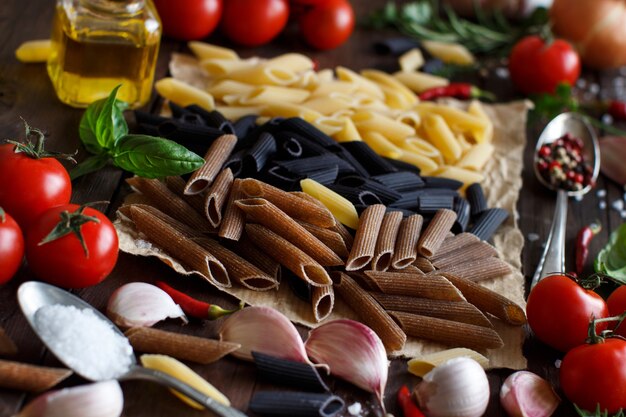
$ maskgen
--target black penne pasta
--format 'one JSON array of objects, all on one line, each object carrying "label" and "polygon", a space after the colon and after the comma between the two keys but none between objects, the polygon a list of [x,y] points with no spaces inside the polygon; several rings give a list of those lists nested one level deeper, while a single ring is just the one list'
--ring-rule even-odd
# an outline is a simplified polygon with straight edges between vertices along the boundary
[{"label": "black penne pasta", "polygon": [[321,145],[317,143],[313,140],[307,138],[297,133],[289,131],[277,131],[275,134],[278,143],[283,143],[288,142],[291,144],[297,143],[300,147],[301,151],[300,157],[305,157],[316,156],[320,155],[329,154],[329,151]]},{"label": "black penne pasta", "polygon": [[259,175],[258,178],[270,184],[287,191],[300,191],[300,181],[306,178],[306,176],[295,174],[287,171],[283,168],[279,166],[273,166]]},{"label": "black penne pasta", "polygon": [[223,132],[211,127],[198,125],[184,124],[174,120],[170,120],[163,123],[158,126],[158,135],[174,141],[187,147],[192,151],[203,156],[211,144],[214,140],[223,135]]},{"label": "black penne pasta", "polygon": [[312,292],[311,285],[306,282],[289,270],[281,266],[281,280],[286,280],[290,288],[294,294],[296,296],[302,300],[310,304],[312,296]]},{"label": "black penne pasta", "polygon": [[300,141],[294,138],[290,138],[283,141],[280,147],[281,151],[280,150],[279,155],[284,156],[290,158],[298,158],[302,157],[303,153],[303,149]]},{"label": "black penne pasta", "polygon": [[215,110],[209,111],[197,105],[194,104],[186,107],[187,110],[201,117],[204,122],[207,126],[214,127],[218,129],[227,134],[235,134],[235,130],[233,124],[227,119],[219,112]]},{"label": "black penne pasta", "polygon": [[185,125],[208,126],[206,122],[202,116],[192,111],[187,107],[184,108],[170,101],[169,106],[173,114],[173,118],[180,123]]},{"label": "black penne pasta", "polygon": [[281,130],[290,131],[298,134],[308,139],[309,139],[322,146],[329,146],[337,143],[332,138],[303,119],[296,117],[288,118],[280,121],[278,125]]},{"label": "black penne pasta", "polygon": [[466,199],[459,196],[454,199],[454,205],[453,210],[457,213],[457,217],[451,229],[453,233],[457,234],[461,233],[465,231],[469,223],[470,217],[470,204]]},{"label": "black penne pasta", "polygon": [[153,114],[137,110],[135,109],[134,114],[137,125],[144,125],[156,127],[162,123],[171,119]]},{"label": "black penne pasta", "polygon": [[447,196],[456,197],[460,195],[457,191],[447,188],[421,188],[413,191],[417,196],[425,196],[432,195]]},{"label": "black penne pasta", "polygon": [[403,193],[399,199],[390,204],[390,207],[401,209],[411,210],[416,211],[418,208],[418,199],[419,195],[414,191],[412,192],[407,192]]},{"label": "black penne pasta", "polygon": [[384,158],[379,155],[366,143],[362,141],[353,141],[349,142],[343,142],[339,145],[344,149],[360,164],[361,164],[368,174],[368,176],[378,175],[396,171],[398,170]]},{"label": "black penne pasta", "polygon": [[368,206],[374,204],[382,204],[381,199],[374,193],[370,191],[355,188],[341,185],[337,184],[334,184],[327,187],[336,192],[351,202],[356,205],[363,205]]},{"label": "black penne pasta", "polygon": [[388,54],[399,55],[404,53],[412,49],[420,46],[419,42],[413,39],[406,37],[400,37],[396,38],[391,38],[376,42],[373,45],[375,51],[379,54]]},{"label": "black penne pasta", "polygon": [[255,413],[266,416],[312,417],[334,417],[345,409],[345,402],[339,397],[331,394],[326,394],[286,391],[258,391],[252,398],[249,405],[249,409]]},{"label": "black penne pasta", "polygon": [[336,180],[338,175],[338,166],[331,166],[326,168],[310,172],[307,173],[307,177],[316,181],[317,182],[326,186],[333,184]]},{"label": "black penne pasta", "polygon": [[301,389],[308,391],[320,392],[329,391],[328,387],[314,367],[309,364],[305,363],[288,360],[253,351],[251,352],[255,362],[259,376],[268,381]]},{"label": "black penne pasta", "polygon": [[401,208],[389,206],[386,209],[386,213],[397,211],[401,212],[403,215],[403,217],[407,217],[416,214],[416,211],[408,209]]},{"label": "black penne pasta", "polygon": [[281,166],[291,172],[304,175],[314,171],[324,169],[330,166],[337,166],[339,175],[354,173],[354,169],[352,166],[342,159],[333,154],[327,154],[304,158],[290,160],[288,161],[274,161],[277,165]]},{"label": "black penne pasta", "polygon": [[334,146],[325,148],[328,150],[332,150],[333,154],[334,154],[351,165],[354,169],[357,175],[364,177],[369,177],[370,174],[358,160],[349,152],[338,144]]},{"label": "black penne pasta", "polygon": [[410,191],[424,187],[424,182],[420,176],[413,172],[407,171],[400,171],[373,176],[371,179],[378,182],[384,186],[400,192]]},{"label": "black penne pasta", "polygon": [[454,196],[450,195],[426,194],[418,197],[418,212],[421,214],[432,214],[436,213],[439,209],[447,209],[452,210],[454,206]]},{"label": "black penne pasta", "polygon": [[390,158],[382,158],[389,163],[389,164],[395,168],[395,170],[391,172],[400,171],[406,171],[415,173],[419,175],[420,173],[420,169],[416,166],[412,164],[406,163],[406,162]]},{"label": "black penne pasta", "polygon": [[246,152],[245,150],[240,150],[235,152],[230,155],[228,159],[225,163],[222,168],[225,169],[229,167],[234,177],[239,177],[243,171],[243,159]]},{"label": "black penne pasta", "polygon": [[472,219],[476,219],[480,214],[488,208],[487,201],[483,191],[482,187],[479,183],[475,183],[467,187],[465,194],[471,208],[470,214]]},{"label": "black penne pasta", "polygon": [[424,181],[424,186],[427,188],[445,188],[454,190],[458,190],[463,186],[463,182],[456,180],[448,178],[440,177],[431,177],[425,176],[427,177],[422,177]]},{"label": "black penne pasta", "polygon": [[470,228],[469,232],[475,235],[482,240],[489,240],[501,224],[508,218],[509,214],[507,211],[501,208],[492,208],[483,211],[475,221],[473,226]]},{"label": "black penne pasta", "polygon": [[253,168],[255,172],[260,172],[264,167],[268,160],[272,158],[276,153],[276,142],[273,136],[267,132],[263,132],[252,147],[248,151],[244,157],[244,164]]},{"label": "black penne pasta", "polygon": [[169,106],[173,118],[178,120],[178,119],[182,118],[183,115],[191,113],[183,107],[171,101],[168,102],[168,108]]},{"label": "black penne pasta", "polygon": [[243,117],[239,119],[233,124],[234,130],[234,134],[240,139],[246,137],[251,130],[256,126],[256,121],[259,116],[253,115],[249,115]]},{"label": "black penne pasta", "polygon": [[373,193],[377,195],[382,202],[386,205],[390,204],[401,198],[402,194],[375,181],[365,178],[352,175],[343,177],[337,181],[338,184],[373,192]]}]

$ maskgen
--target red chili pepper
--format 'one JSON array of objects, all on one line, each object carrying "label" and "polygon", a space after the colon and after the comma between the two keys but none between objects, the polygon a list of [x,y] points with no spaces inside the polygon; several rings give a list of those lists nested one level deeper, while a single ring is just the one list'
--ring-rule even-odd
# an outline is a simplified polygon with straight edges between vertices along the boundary
[{"label": "red chili pepper", "polygon": [[615,100],[611,100],[608,105],[607,112],[616,120],[626,120],[626,102]]},{"label": "red chili pepper", "polygon": [[598,234],[601,230],[601,225],[598,223],[593,223],[580,229],[577,235],[576,242],[576,257],[575,261],[576,265],[576,271],[578,275],[581,275],[589,253],[589,246],[594,236]]},{"label": "red chili pepper", "polygon": [[460,99],[479,98],[483,98],[491,101],[495,101],[495,96],[491,93],[480,89],[468,83],[452,83],[448,85],[440,87],[433,87],[419,94],[419,98],[426,101],[444,97],[452,97]]},{"label": "red chili pepper", "polygon": [[219,306],[197,300],[173,288],[164,282],[158,280],[156,284],[159,288],[166,292],[182,309],[184,313],[191,317],[207,320],[213,320],[235,312],[241,309],[226,310]]},{"label": "red chili pepper", "polygon": [[398,391],[397,395],[397,399],[398,403],[402,409],[404,417],[426,417],[417,406],[411,397],[411,393],[406,385],[403,385]]}]

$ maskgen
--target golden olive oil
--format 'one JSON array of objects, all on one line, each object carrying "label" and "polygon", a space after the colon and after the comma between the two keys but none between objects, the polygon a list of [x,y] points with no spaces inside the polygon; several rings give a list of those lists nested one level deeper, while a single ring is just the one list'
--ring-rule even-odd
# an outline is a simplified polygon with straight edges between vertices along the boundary
[{"label": "golden olive oil", "polygon": [[58,0],[52,33],[52,52],[48,60],[48,72],[60,101],[75,107],[85,107],[94,101],[108,96],[117,85],[121,85],[116,98],[126,102],[133,108],[140,107],[148,101],[151,93],[161,33],[161,25],[151,0]]}]

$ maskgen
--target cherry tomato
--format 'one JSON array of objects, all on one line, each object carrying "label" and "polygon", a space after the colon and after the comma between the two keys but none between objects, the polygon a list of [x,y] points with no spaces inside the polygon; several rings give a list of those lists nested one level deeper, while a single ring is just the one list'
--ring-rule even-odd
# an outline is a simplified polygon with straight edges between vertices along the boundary
[{"label": "cherry tomato", "polygon": [[581,69],[580,59],[577,53],[569,43],[563,40],[557,39],[548,44],[538,36],[526,36],[514,46],[509,57],[509,69],[511,78],[516,87],[524,94],[541,93],[553,93],[560,83],[574,84],[579,77]]},{"label": "cherry tomato", "polygon": [[301,31],[305,40],[309,45],[322,50],[335,48],[342,44],[349,38],[353,31],[355,23],[355,19],[354,12],[350,4],[347,0],[334,0],[330,1],[325,1],[315,6],[304,12],[299,21]]},{"label": "cherry tomato", "polygon": [[[593,291],[582,288],[578,283],[564,275],[552,275],[541,280],[533,289],[528,297],[526,310],[529,325],[539,340],[561,351],[565,352],[577,346],[584,344],[587,337],[589,321],[592,315],[596,318],[603,318],[608,316],[608,309],[603,299]],[[601,323],[597,325],[598,332],[607,328],[606,323]]]},{"label": "cherry tomato", "polygon": [[[118,237],[112,224],[106,216],[97,210],[88,207],[84,209],[80,218],[79,206],[74,204],[69,204],[49,209],[39,217],[26,232],[26,257],[29,267],[37,277],[52,284],[66,288],[81,288],[97,284],[107,277],[115,265],[118,257]],[[79,231],[85,245],[86,251],[76,233],[71,231],[55,240],[43,242],[60,223],[67,223],[67,216],[71,217],[70,224],[77,225],[75,229]],[[91,217],[88,221],[83,222],[85,216]]]},{"label": "cherry tomato", "polygon": [[567,398],[581,408],[590,411],[595,411],[598,403],[602,411],[607,410],[609,415],[613,415],[621,408],[626,407],[626,349],[626,341],[615,338],[609,338],[599,343],[582,345],[573,349],[566,354],[560,366],[560,380],[561,386]]},{"label": "cherry tomato", "polygon": [[212,33],[217,26],[220,20],[222,12],[222,0],[153,0],[162,22],[164,34],[177,39],[188,40],[194,40],[201,39]]},{"label": "cherry tomato", "polygon": [[4,179],[0,191],[0,205],[13,216],[22,229],[26,231],[31,223],[42,213],[52,207],[63,204],[67,204],[70,200],[72,188],[70,178],[66,170],[60,162],[53,158],[44,157],[40,159],[32,158],[23,153],[15,153],[13,144],[0,145],[0,178]]},{"label": "cherry tomato", "polygon": [[15,274],[21,265],[24,254],[24,241],[22,232],[16,221],[0,207],[0,285],[8,282]]},{"label": "cherry tomato", "polygon": [[281,32],[287,23],[289,14],[288,0],[227,0],[224,4],[224,8],[222,22],[222,30],[229,39],[236,43],[247,46],[258,46],[269,42]]},{"label": "cherry tomato", "polygon": [[[626,285],[622,285],[613,291],[610,295],[607,300],[608,309],[611,316],[618,316],[625,312],[626,312]],[[624,337],[626,337],[626,319],[617,329],[615,333]]]}]

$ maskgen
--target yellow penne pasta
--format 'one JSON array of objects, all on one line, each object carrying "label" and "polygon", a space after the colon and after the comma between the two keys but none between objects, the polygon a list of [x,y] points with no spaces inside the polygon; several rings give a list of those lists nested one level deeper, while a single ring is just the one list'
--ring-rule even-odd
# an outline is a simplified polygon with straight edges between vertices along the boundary
[{"label": "yellow penne pasta", "polygon": [[245,95],[253,92],[257,87],[257,86],[241,82],[225,79],[224,80],[220,80],[214,84],[208,87],[207,90],[214,98],[221,100],[224,96],[237,94],[240,95]]},{"label": "yellow penne pasta", "polygon": [[[356,91],[357,87],[356,83],[345,81],[332,81],[328,82],[320,83],[312,93],[311,97],[326,96],[335,93],[347,94],[348,95],[353,93]],[[318,75],[319,78],[319,72]]]},{"label": "yellow penne pasta", "polygon": [[260,86],[253,91],[239,102],[243,105],[261,105],[275,102],[292,103],[301,103],[307,99],[310,94],[309,90],[274,86]]},{"label": "yellow penne pasta", "polygon": [[401,113],[395,117],[395,120],[410,126],[414,128],[418,128],[421,124],[421,118],[419,114],[415,112],[411,111],[407,111]]},{"label": "yellow penne pasta", "polygon": [[372,131],[381,133],[387,138],[392,141],[401,141],[407,138],[407,137],[415,135],[415,129],[409,126],[384,115],[370,111],[359,111],[351,118],[359,131],[362,135],[366,132]]},{"label": "yellow penne pasta", "polygon": [[474,144],[470,142],[465,134],[461,133],[456,133],[455,137],[461,148],[463,154],[464,153],[465,153],[471,149],[474,145]]},{"label": "yellow penne pasta", "polygon": [[392,109],[406,110],[411,108],[417,101],[415,95],[413,98],[409,98],[401,92],[397,90],[387,86],[382,85],[381,88],[385,95],[385,104]]},{"label": "yellow penne pasta", "polygon": [[481,171],[484,166],[487,162],[492,156],[495,148],[491,143],[485,142],[474,146],[469,150],[465,154],[456,164],[459,168],[469,169],[477,171]]},{"label": "yellow penne pasta", "polygon": [[322,114],[318,112],[301,105],[290,103],[279,102],[275,101],[264,105],[263,109],[261,112],[262,115],[276,117],[278,116],[287,118],[292,117],[299,117],[309,122],[311,122],[323,116]]},{"label": "yellow penne pasta", "polygon": [[328,68],[322,70],[317,73],[318,75],[318,81],[321,83],[325,83],[333,81],[335,79],[333,70]]},{"label": "yellow penne pasta", "polygon": [[210,76],[224,76],[234,71],[243,70],[256,67],[258,66],[259,60],[254,58],[243,60],[222,59],[216,58],[208,59],[200,61],[201,66]]},{"label": "yellow penne pasta", "polygon": [[412,105],[416,104],[419,101],[416,95],[402,83],[392,76],[382,71],[369,69],[361,72],[364,77],[371,80],[380,85],[387,96],[387,91],[394,91],[403,98],[403,102]]},{"label": "yellow penne pasta", "polygon": [[188,46],[194,54],[199,60],[210,59],[225,59],[238,60],[239,58],[238,54],[234,50],[203,42],[197,41],[189,41]]},{"label": "yellow penne pasta", "polygon": [[402,150],[400,155],[397,159],[409,163],[418,167],[423,175],[429,175],[434,172],[438,168],[438,164],[433,160],[420,154],[404,150]]},{"label": "yellow penne pasta", "polygon": [[377,84],[368,79],[345,67],[340,66],[335,69],[338,80],[353,82],[357,86],[357,90],[370,96],[377,99],[382,100],[384,99],[384,93]]},{"label": "yellow penne pasta", "polygon": [[446,362],[451,359],[462,357],[468,357],[478,362],[483,368],[487,369],[489,366],[489,359],[483,355],[473,350],[466,348],[453,348],[437,352],[433,352],[410,359],[407,363],[409,372],[421,378],[437,366]]},{"label": "yellow penne pasta", "polygon": [[52,51],[52,42],[48,39],[43,40],[35,40],[24,42],[16,49],[15,54],[16,58],[21,62],[28,63],[35,63],[46,62]]},{"label": "yellow penne pasta", "polygon": [[436,161],[440,164],[443,164],[443,157],[440,150],[432,144],[424,139],[416,137],[406,138],[404,141],[398,143],[398,145],[401,149],[422,155],[432,159]]},{"label": "yellow penne pasta", "polygon": [[464,183],[462,190],[473,183],[480,183],[485,177],[480,173],[459,167],[446,165],[441,167],[436,171],[432,173],[432,175],[455,179]]},{"label": "yellow penne pasta", "polygon": [[403,153],[401,149],[388,139],[381,133],[372,131],[368,131],[362,135],[362,139],[377,153],[382,156],[395,159],[399,159]]},{"label": "yellow penne pasta", "polygon": [[395,78],[407,87],[416,93],[420,93],[431,88],[445,86],[449,84],[448,80],[442,77],[420,72],[404,72],[400,71],[393,74]]},{"label": "yellow penne pasta", "polygon": [[426,114],[433,113],[442,116],[453,131],[464,132],[476,132],[483,131],[488,128],[486,121],[463,110],[431,102],[421,102],[414,107],[414,110],[418,112],[422,117]]},{"label": "yellow penne pasta", "polygon": [[485,121],[487,125],[485,129],[472,132],[477,143],[481,143],[485,141],[489,142],[492,141],[494,132],[494,126],[489,117],[486,113],[481,102],[477,100],[473,100],[470,104],[468,108],[468,113],[477,117]]},{"label": "yellow penne pasta", "polygon": [[236,107],[232,106],[216,106],[216,110],[222,114],[226,118],[230,120],[235,121],[247,115],[253,115],[260,114],[264,108],[260,106],[240,106]]},{"label": "yellow penne pasta", "polygon": [[461,65],[470,65],[475,62],[475,58],[467,48],[462,45],[455,43],[450,43],[434,41],[428,41],[424,40],[422,45],[430,55],[441,60],[446,63]]},{"label": "yellow penne pasta", "polygon": [[215,106],[214,99],[212,95],[200,89],[180,81],[173,78],[163,78],[155,83],[155,88],[161,96],[181,106],[185,107],[189,105],[195,104],[209,111],[214,110]]},{"label": "yellow penne pasta", "polygon": [[341,142],[345,142],[359,140],[363,140],[352,120],[348,117],[342,117],[337,119],[342,121],[343,123],[342,129],[334,135],[331,135],[336,141]]},{"label": "yellow penne pasta", "polygon": [[302,54],[296,53],[285,53],[287,54],[280,55],[267,61],[265,65],[268,67],[271,67],[289,70],[295,72],[303,72],[314,68],[314,64],[312,60],[308,57]]},{"label": "yellow penne pasta", "polygon": [[233,80],[258,85],[289,85],[297,81],[298,77],[294,72],[281,68],[269,67],[262,64],[251,67],[238,70],[228,74],[228,77]]},{"label": "yellow penne pasta", "polygon": [[331,117],[320,117],[313,122],[313,125],[326,134],[332,136],[338,133],[344,128],[345,124],[344,120]]},{"label": "yellow penne pasta", "polygon": [[399,65],[402,72],[408,72],[415,71],[422,67],[425,61],[422,53],[419,48],[413,48],[400,56],[399,61]]},{"label": "yellow penne pasta", "polygon": [[300,184],[302,191],[318,200],[343,224],[353,229],[357,229],[359,216],[353,204],[348,200],[321,184],[311,179],[305,179],[300,181]]},{"label": "yellow penne pasta", "polygon": [[461,147],[443,117],[433,114],[428,114],[424,116],[423,123],[423,127],[429,141],[435,145],[440,151],[447,163],[454,163],[461,157],[462,153]]},{"label": "yellow penne pasta", "polygon": [[337,92],[333,92],[323,96],[315,96],[303,103],[303,105],[313,110],[325,115],[329,115],[341,110],[350,108],[355,106],[355,99],[351,96],[347,94]]},{"label": "yellow penne pasta", "polygon": [[319,81],[317,73],[313,70],[308,70],[301,73],[297,81],[289,85],[294,88],[303,88],[311,91],[315,89],[319,86]]}]

